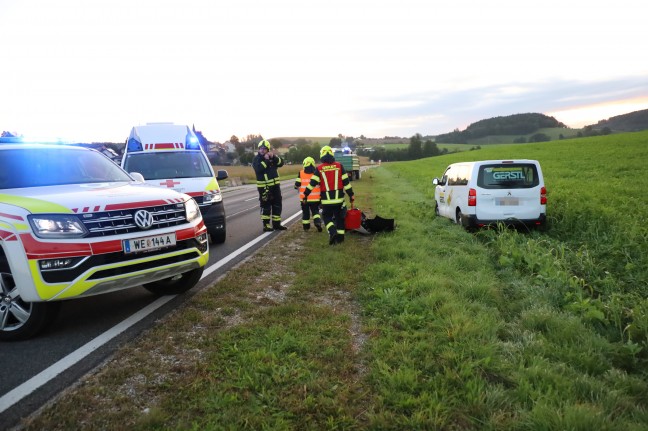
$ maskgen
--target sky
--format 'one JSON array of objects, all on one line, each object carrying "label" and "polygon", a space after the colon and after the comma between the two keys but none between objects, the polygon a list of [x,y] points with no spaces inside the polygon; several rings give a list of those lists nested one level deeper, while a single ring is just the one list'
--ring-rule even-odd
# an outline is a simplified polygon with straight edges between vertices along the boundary
[{"label": "sky", "polygon": [[533,112],[547,114],[574,128],[648,107],[648,26],[645,22],[645,0],[590,1],[454,0],[153,0],[0,0],[0,129],[35,139],[60,139],[81,142],[124,142],[133,126],[157,121],[192,125],[212,142],[224,142],[232,136],[295,137],[346,136],[375,138],[446,133],[486,118]]}]

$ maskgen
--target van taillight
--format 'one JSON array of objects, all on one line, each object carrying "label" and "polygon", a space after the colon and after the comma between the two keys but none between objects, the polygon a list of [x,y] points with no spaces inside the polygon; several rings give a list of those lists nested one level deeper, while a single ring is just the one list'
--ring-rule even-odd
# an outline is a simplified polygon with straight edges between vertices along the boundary
[{"label": "van taillight", "polygon": [[542,187],[541,189],[541,193],[540,200],[541,205],[545,205],[547,204],[546,187]]},{"label": "van taillight", "polygon": [[468,199],[468,206],[476,206],[477,201],[476,196],[476,190],[472,188],[470,190],[469,188]]}]

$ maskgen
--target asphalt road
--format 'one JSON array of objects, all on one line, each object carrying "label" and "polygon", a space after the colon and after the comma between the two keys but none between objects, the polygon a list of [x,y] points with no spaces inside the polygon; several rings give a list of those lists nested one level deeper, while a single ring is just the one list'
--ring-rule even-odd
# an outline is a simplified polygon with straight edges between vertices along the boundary
[{"label": "asphalt road", "polygon": [[[167,313],[176,308],[199,290],[207,286],[257,249],[262,244],[276,237],[279,232],[261,233],[257,188],[253,185],[224,189],[224,199],[226,212],[227,236],[225,243],[210,245],[210,261],[198,286],[185,294],[158,298],[141,287],[103,295],[65,302],[57,319],[47,331],[32,340],[0,344],[0,430],[6,430],[16,426],[22,418],[27,417],[81,377],[103,362],[121,345],[133,339]],[[283,204],[282,217],[287,225],[300,219],[299,202],[291,181],[282,184]]]}]

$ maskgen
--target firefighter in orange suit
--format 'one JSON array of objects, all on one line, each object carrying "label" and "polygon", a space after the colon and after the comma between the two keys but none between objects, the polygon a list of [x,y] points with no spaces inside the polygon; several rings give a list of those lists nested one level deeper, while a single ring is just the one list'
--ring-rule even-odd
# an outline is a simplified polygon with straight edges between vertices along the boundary
[{"label": "firefighter in orange suit", "polygon": [[323,222],[329,234],[329,245],[339,244],[344,241],[346,208],[345,197],[345,191],[352,203],[354,200],[354,193],[347,174],[343,166],[338,162],[336,162],[332,150],[330,146],[324,146],[320,152],[321,163],[317,168],[304,192],[306,202],[309,195],[318,185],[320,189]]},{"label": "firefighter in orange suit", "polygon": [[320,199],[320,190],[319,185],[312,189],[306,199],[304,193],[315,171],[315,160],[311,157],[306,157],[303,161],[303,169],[299,171],[298,175],[295,181],[294,188],[299,190],[299,197],[301,202],[302,216],[302,225],[304,230],[309,230],[311,217],[312,215],[313,222],[318,232],[322,231],[321,217],[319,213]]}]

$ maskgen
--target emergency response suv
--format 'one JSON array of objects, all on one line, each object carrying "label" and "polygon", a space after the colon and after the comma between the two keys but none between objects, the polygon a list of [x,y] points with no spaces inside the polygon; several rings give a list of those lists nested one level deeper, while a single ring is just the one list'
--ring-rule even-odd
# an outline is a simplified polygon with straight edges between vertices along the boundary
[{"label": "emergency response suv", "polygon": [[0,288],[0,340],[16,340],[29,338],[52,324],[62,300],[91,296],[142,285],[154,294],[174,294],[183,292],[198,284],[209,257],[207,232],[196,201],[186,194],[145,184],[140,176],[138,181],[98,151],[76,146],[36,144],[0,144]]},{"label": "emergency response suv", "polygon": [[213,169],[194,132],[188,126],[169,123],[146,123],[148,124],[132,127],[120,165],[128,172],[140,172],[148,184],[174,189],[193,197],[198,203],[212,242],[221,244],[226,238],[225,211],[222,196],[218,182],[228,178],[227,170],[219,170],[215,177]]}]

